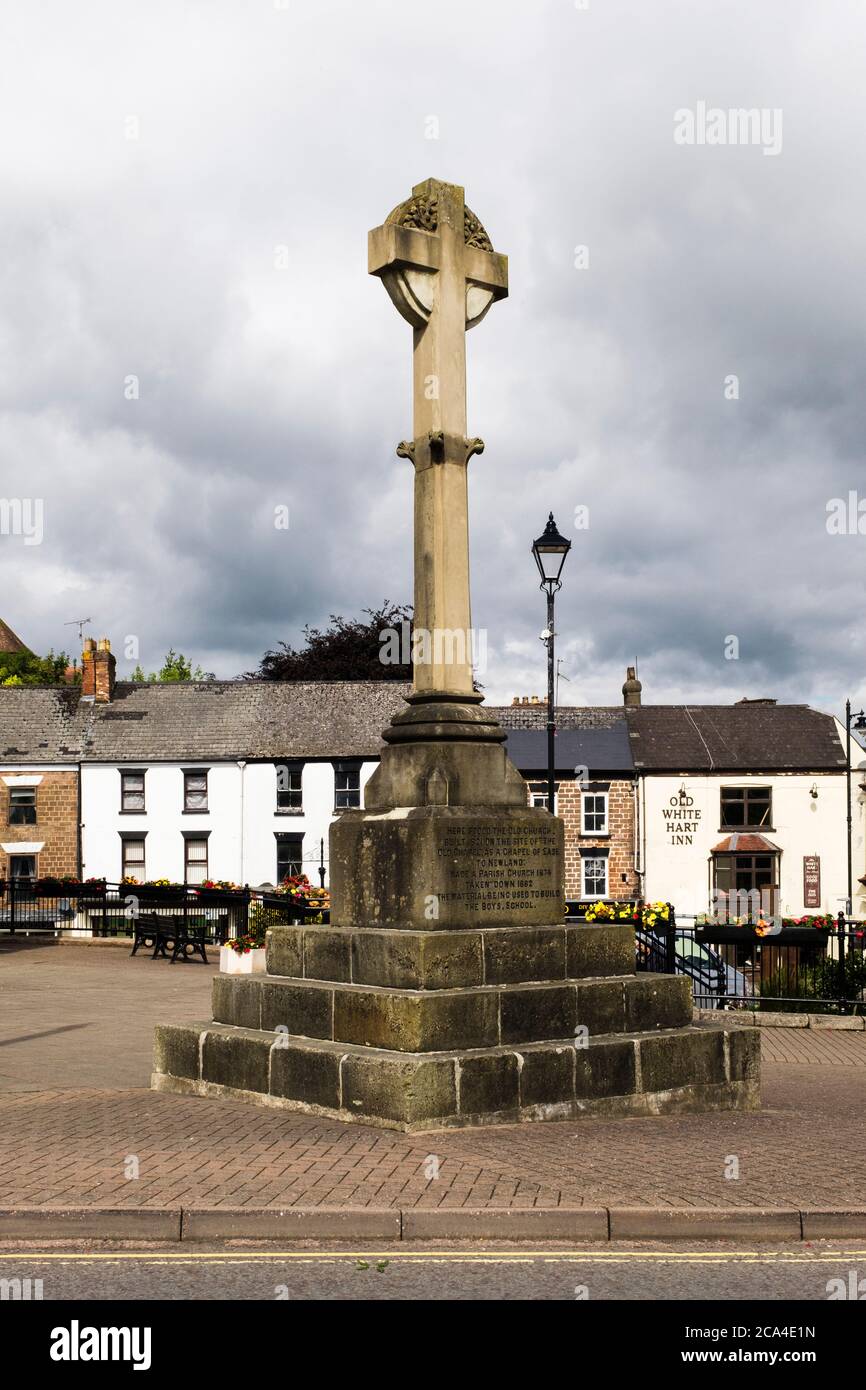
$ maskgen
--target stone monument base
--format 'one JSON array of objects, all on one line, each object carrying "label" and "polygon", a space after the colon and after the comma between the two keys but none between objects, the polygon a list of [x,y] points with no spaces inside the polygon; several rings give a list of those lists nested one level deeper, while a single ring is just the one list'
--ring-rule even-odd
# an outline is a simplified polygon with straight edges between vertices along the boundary
[{"label": "stone monument base", "polygon": [[190,1094],[223,1096],[407,1131],[551,1119],[759,1107],[759,1030],[717,1023],[693,1025],[690,985],[685,977],[634,974],[634,931],[625,924],[558,926],[432,931],[341,927],[273,928],[268,934],[268,974],[254,977],[216,976],[213,983],[214,1022],[158,1026],[153,1089]]}]

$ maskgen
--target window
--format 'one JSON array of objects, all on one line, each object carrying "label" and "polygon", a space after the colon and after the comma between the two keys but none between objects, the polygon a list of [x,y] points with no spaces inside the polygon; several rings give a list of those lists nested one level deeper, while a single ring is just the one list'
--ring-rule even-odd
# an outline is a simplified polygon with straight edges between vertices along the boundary
[{"label": "window", "polygon": [[360,782],[361,762],[342,761],[334,764],[335,774],[335,810],[361,807],[360,789]]},{"label": "window", "polygon": [[276,768],[277,780],[277,799],[276,803],[278,811],[301,811],[303,807],[302,790],[302,772],[303,764],[299,762],[279,764]]},{"label": "window", "polygon": [[141,882],[145,881],[145,841],[143,837],[122,836],[122,878],[134,878]]},{"label": "window", "polygon": [[607,896],[608,890],[607,857],[584,856],[581,861],[582,865],[583,888],[582,897],[587,898],[603,898]]},{"label": "window", "polygon": [[185,769],[183,773],[184,779],[184,813],[202,812],[208,810],[208,788],[207,784],[208,774],[208,769]]},{"label": "window", "polygon": [[773,915],[778,909],[779,886],[778,856],[770,854],[719,854],[714,857],[714,883],[719,914],[733,921],[742,918],[753,920],[761,913]]},{"label": "window", "polygon": [[771,787],[722,787],[721,792],[721,825],[723,829],[772,828],[771,803]]},{"label": "window", "polygon": [[35,787],[12,787],[10,793],[8,824],[13,825],[36,825],[36,791]]},{"label": "window", "polygon": [[302,851],[303,837],[298,834],[283,834],[277,833],[276,838],[277,864],[276,877],[276,884],[280,884],[288,877],[293,877],[301,873],[303,860]]},{"label": "window", "polygon": [[15,880],[32,879],[36,877],[36,855],[11,855],[9,860],[10,870],[10,877]]},{"label": "window", "polygon": [[185,884],[200,884],[208,878],[208,842],[207,837],[198,837],[186,836],[184,841],[185,847]]},{"label": "window", "polygon": [[606,835],[608,831],[608,794],[600,792],[590,792],[582,794],[581,802],[582,810],[581,833],[587,835]]},{"label": "window", "polygon": [[142,770],[135,771],[121,771],[121,812],[126,813],[145,813],[145,774]]},{"label": "window", "polygon": [[[531,807],[540,807],[547,810],[548,804],[548,786],[547,782],[540,782],[536,781],[529,783],[530,803]],[[554,806],[555,812],[558,804],[558,798],[559,784],[555,782],[554,789]]]}]

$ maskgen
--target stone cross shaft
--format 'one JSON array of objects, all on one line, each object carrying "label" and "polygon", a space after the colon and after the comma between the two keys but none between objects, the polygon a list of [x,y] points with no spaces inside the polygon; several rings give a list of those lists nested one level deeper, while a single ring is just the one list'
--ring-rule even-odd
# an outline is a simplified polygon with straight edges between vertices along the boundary
[{"label": "stone cross shaft", "polygon": [[465,333],[483,318],[493,301],[507,295],[507,256],[495,253],[479,220],[466,208],[462,187],[431,179],[414,187],[412,197],[394,209],[384,224],[369,233],[369,272],[380,277],[397,309],[414,328],[414,438],[398,446],[397,453],[412,460],[415,470],[414,509],[414,689],[417,694],[469,695],[473,690],[468,531],[467,467],[470,456],[483,450],[482,440],[467,438]]}]

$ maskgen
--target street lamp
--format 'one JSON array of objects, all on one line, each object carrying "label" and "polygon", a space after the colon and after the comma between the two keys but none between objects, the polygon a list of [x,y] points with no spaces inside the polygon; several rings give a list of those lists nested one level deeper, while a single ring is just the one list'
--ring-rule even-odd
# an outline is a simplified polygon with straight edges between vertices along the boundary
[{"label": "street lamp", "polygon": [[543,534],[533,542],[532,550],[541,578],[540,588],[547,593],[547,626],[540,639],[547,644],[548,664],[547,729],[548,798],[548,809],[552,815],[555,810],[555,717],[554,598],[561,585],[560,574],[572,543],[558,532],[551,512]]},{"label": "street lamp", "polygon": [[[850,746],[852,722],[851,701],[846,699],[846,739],[845,743],[846,765],[847,832],[847,882],[846,917],[851,918],[853,909],[852,831],[851,780],[851,769]],[[859,732],[866,731],[866,716],[862,708],[854,717],[853,728]]]}]

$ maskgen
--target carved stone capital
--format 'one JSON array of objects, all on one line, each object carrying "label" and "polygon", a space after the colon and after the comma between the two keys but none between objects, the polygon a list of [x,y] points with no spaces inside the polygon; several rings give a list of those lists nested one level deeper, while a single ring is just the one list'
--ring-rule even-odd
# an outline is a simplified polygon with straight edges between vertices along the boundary
[{"label": "carved stone capital", "polygon": [[[450,461],[455,461],[452,451],[457,448],[459,457],[460,441],[451,440],[448,444],[443,431],[429,431],[426,436],[410,441],[401,441],[396,447],[396,456],[410,460],[417,466],[421,467],[444,463],[448,454],[452,453]],[[473,455],[483,453],[485,446],[484,441],[477,437],[462,440],[463,462],[467,464]]]}]

